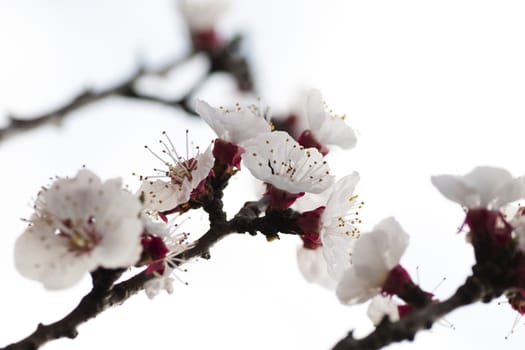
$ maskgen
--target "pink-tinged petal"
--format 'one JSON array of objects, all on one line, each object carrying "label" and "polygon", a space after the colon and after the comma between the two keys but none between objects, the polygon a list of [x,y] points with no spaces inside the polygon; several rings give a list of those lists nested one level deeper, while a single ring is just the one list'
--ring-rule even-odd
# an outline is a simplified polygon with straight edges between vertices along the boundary
[{"label": "pink-tinged petal", "polygon": [[331,278],[327,271],[327,266],[323,256],[322,249],[307,249],[300,247],[297,251],[297,259],[299,268],[303,276],[308,282],[317,284],[331,290],[335,289],[337,282]]},{"label": "pink-tinged petal", "polygon": [[475,206],[479,206],[480,202],[479,196],[475,190],[467,185],[463,180],[462,177],[451,175],[439,175],[437,176],[432,176],[431,179],[432,184],[448,199],[458,203],[463,206],[471,207]]},{"label": "pink-tinged petal", "polygon": [[348,304],[355,304],[365,302],[379,293],[380,289],[374,281],[358,276],[353,268],[346,270],[336,289],[336,294],[341,303]]}]

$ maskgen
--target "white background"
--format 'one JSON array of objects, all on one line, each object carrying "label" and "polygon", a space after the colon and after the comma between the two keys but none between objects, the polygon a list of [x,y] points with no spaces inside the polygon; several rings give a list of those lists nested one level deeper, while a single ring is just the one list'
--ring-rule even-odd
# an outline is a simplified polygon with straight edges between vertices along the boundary
[{"label": "white background", "polygon": [[[334,111],[348,114],[347,122],[359,132],[358,148],[348,153],[334,152],[330,155],[335,173],[341,176],[357,169],[362,179],[357,191],[366,202],[363,227],[364,232],[385,216],[395,215],[412,238],[403,263],[413,275],[419,265],[421,287],[431,290],[444,276],[448,280],[434,293],[443,300],[465,279],[473,262],[472,251],[455,229],[462,223],[462,209],[444,199],[430,184],[429,175],[444,173],[464,174],[478,164],[506,167],[516,175],[525,174],[523,151],[525,72],[525,3],[518,1],[317,1],[237,0],[220,26],[225,35],[241,30],[248,35],[247,48],[255,64],[261,97],[278,112],[286,112],[302,88],[317,87]],[[290,236],[269,244],[263,237],[237,236],[228,237],[213,248],[211,260],[188,264],[189,272],[178,275],[190,285],[177,284],[175,292],[150,301],[143,293],[80,327],[78,339],[52,342],[45,349],[129,348],[218,349],[327,349],[352,328],[364,335],[372,328],[363,306],[342,307],[332,293],[305,282],[297,270],[295,255],[298,239]],[[3,227],[0,249],[0,346],[32,333],[38,322],[50,323],[66,315],[89,289],[89,278],[71,290],[52,293],[18,275],[13,266],[13,242],[26,226],[19,218],[28,217],[37,191],[53,175],[74,175],[83,163],[104,178],[122,176],[133,190],[139,186],[131,171],[146,173],[157,164],[141,147],[154,144],[164,129],[182,145],[184,129],[189,128],[194,140],[206,145],[214,135],[203,123],[179,111],[149,103],[112,98],[74,112],[60,127],[48,126],[0,143],[0,214]],[[181,21],[172,2],[165,0],[0,0],[0,114],[10,111],[29,116],[57,106],[86,86],[103,87],[129,74],[140,60],[154,66],[186,50]],[[518,324],[515,334],[505,341],[516,314],[509,306],[495,303],[460,309],[447,317],[457,330],[436,325],[432,331],[419,333],[414,344],[404,343],[390,348],[453,349],[519,349],[525,340],[524,320]],[[230,81],[219,76],[199,94],[213,103],[229,105],[237,101]],[[249,181],[235,180],[225,198],[233,214],[245,200],[254,199]],[[191,226],[202,217],[196,212],[186,226],[197,238],[206,228]],[[173,93],[186,77],[174,77],[173,84],[161,87],[165,94]]]}]

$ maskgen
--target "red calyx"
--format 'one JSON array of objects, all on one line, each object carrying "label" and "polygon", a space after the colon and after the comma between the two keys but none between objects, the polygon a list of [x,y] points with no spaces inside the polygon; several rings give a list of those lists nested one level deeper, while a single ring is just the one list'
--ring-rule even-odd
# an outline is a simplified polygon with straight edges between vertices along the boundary
[{"label": "red calyx", "polygon": [[148,266],[145,273],[151,273],[156,272],[163,275],[165,267],[164,263],[164,259],[169,251],[164,242],[160,237],[151,235],[146,233],[141,240],[141,243],[143,247],[143,250],[152,261]]},{"label": "red calyx", "polygon": [[304,192],[296,193],[290,193],[286,191],[278,189],[272,185],[268,184],[267,186],[267,190],[263,195],[270,198],[270,207],[274,209],[286,209],[290,207],[296,200],[304,195]]},{"label": "red calyx", "polygon": [[320,238],[321,218],[323,213],[326,207],[322,206],[310,211],[304,212],[297,218],[297,224],[301,229],[304,234],[300,236],[303,241],[303,247],[307,249],[316,249],[323,245]]},{"label": "red calyx", "polygon": [[216,139],[214,143],[213,151],[212,152],[215,159],[224,164],[240,169],[241,156],[245,151],[245,149],[237,145],[230,142],[225,141],[221,139]]},{"label": "red calyx", "polygon": [[400,295],[400,292],[405,289],[406,285],[412,285],[413,283],[409,274],[401,265],[397,265],[392,269],[390,270],[384,283],[382,289],[381,293],[387,295]]},{"label": "red calyx", "polygon": [[320,143],[314,136],[310,130],[306,130],[301,133],[301,134],[298,139],[298,143],[306,148],[314,147],[315,148],[324,156],[329,152],[328,148],[327,148]]},{"label": "red calyx", "polygon": [[[498,246],[502,246],[509,242],[512,238],[512,227],[505,219],[504,215],[500,211],[494,210],[490,210],[483,208],[479,208],[477,209],[469,209],[466,216],[465,223],[471,230],[473,244],[478,241],[487,241],[483,238],[487,238]],[[475,237],[477,236],[484,236],[482,237]]]}]

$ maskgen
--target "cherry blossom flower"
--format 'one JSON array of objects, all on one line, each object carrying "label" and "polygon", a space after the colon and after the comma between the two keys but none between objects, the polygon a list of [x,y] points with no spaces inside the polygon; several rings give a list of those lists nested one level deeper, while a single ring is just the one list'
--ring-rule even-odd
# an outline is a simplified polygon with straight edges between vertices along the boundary
[{"label": "cherry blossom flower", "polygon": [[328,153],[327,145],[336,145],[344,149],[349,149],[354,148],[357,140],[354,130],[345,123],[345,116],[337,116],[328,111],[323,101],[320,91],[313,89],[308,93],[305,113],[308,125],[306,130],[298,137],[298,142],[305,147],[314,147],[324,154]]},{"label": "cherry blossom flower", "polygon": [[249,169],[253,176],[282,190],[292,193],[310,192],[315,193],[320,193],[332,185],[334,178],[330,173],[329,167],[321,153],[314,148],[305,148],[301,146],[286,132],[278,131],[259,135],[248,140],[243,158],[244,164]]},{"label": "cherry blossom flower", "polygon": [[320,235],[323,246],[323,250],[325,258],[328,264],[328,271],[334,279],[340,280],[345,270],[350,267],[350,255],[357,238],[361,235],[357,225],[361,223],[359,216],[359,211],[364,203],[357,200],[358,196],[353,193],[360,178],[357,171],[338,180],[333,187],[332,192],[328,200],[324,211],[322,215],[322,220]]},{"label": "cherry blossom flower", "polygon": [[15,265],[19,272],[27,278],[42,282],[47,289],[59,289],[73,286],[88,272],[100,267],[109,268],[119,268],[131,266],[139,259],[141,251],[140,238],[142,231],[142,224],[139,216],[141,205],[137,198],[122,188],[121,179],[112,179],[103,183],[95,174],[86,169],[81,169],[75,178],[58,179],[48,188],[43,189],[38,195],[35,206],[35,212],[31,218],[31,224],[18,239],[15,246]]},{"label": "cherry blossom flower", "polygon": [[514,178],[507,170],[501,168],[485,166],[475,167],[471,172],[463,176],[449,175],[444,175],[432,176],[431,180],[434,186],[447,198],[460,204],[461,205],[470,209],[479,208],[493,209],[498,210],[504,205],[525,197],[525,177]]},{"label": "cherry blossom flower", "polygon": [[[433,176],[431,180],[435,187],[447,198],[468,208],[465,223],[470,229],[468,236],[474,246],[485,245],[489,242],[496,247],[505,246],[512,238],[512,227],[507,221],[502,211],[502,207],[517,200],[525,197],[525,177],[515,178],[505,169],[480,165],[464,176],[446,175]],[[487,240],[482,237],[487,237]]]},{"label": "cherry blossom flower", "polygon": [[303,213],[297,218],[297,223],[304,233],[301,237],[303,240],[303,247],[307,249],[317,249],[322,250],[327,264],[327,273],[336,281],[340,280],[345,270],[350,267],[350,258],[356,238],[361,234],[357,226],[361,222],[358,211],[365,202],[357,201],[358,196],[353,194],[356,185],[359,180],[359,175],[356,171],[339,180],[331,189],[325,206],[321,206],[315,209]]},{"label": "cherry blossom flower", "polygon": [[352,257],[352,265],[345,272],[337,287],[336,293],[342,303],[350,304],[361,303],[382,292],[386,294],[394,294],[396,289],[404,283],[409,276],[399,264],[401,258],[408,245],[409,237],[393,217],[385,219],[375,226],[373,232],[362,234],[355,244]]},{"label": "cherry blossom flower", "polygon": [[227,9],[229,4],[228,1],[222,0],[181,0],[179,3],[179,9],[187,23],[190,31],[193,47],[198,50],[213,50],[220,46],[221,42],[220,38],[216,31],[216,26],[219,19]]},{"label": "cherry blossom flower", "polygon": [[148,297],[152,299],[165,289],[169,295],[173,292],[174,288],[173,283],[176,270],[180,270],[179,265],[187,262],[179,257],[182,253],[194,246],[194,242],[188,242],[188,233],[177,233],[179,225],[172,223],[157,220],[153,220],[151,216],[147,215],[143,215],[143,222],[145,222],[145,229],[141,241],[143,248],[143,258],[148,265],[146,273],[153,274],[156,276],[145,283],[145,291]]},{"label": "cherry blossom flower", "polygon": [[[144,209],[152,211],[165,212],[173,209],[182,204],[187,203],[192,194],[207,177],[212,169],[214,164],[214,159],[210,145],[203,154],[198,152],[193,158],[188,155],[184,158],[179,155],[175,149],[174,145],[164,131],[167,141],[168,142],[160,141],[164,148],[162,152],[168,159],[167,161],[146,147],[152,154],[162,162],[167,169],[155,169],[160,175],[149,176],[143,177],[144,181],[138,191],[139,196],[143,202]],[[161,179],[166,177],[168,181]]]},{"label": "cherry blossom flower", "polygon": [[222,108],[217,109],[213,107],[201,100],[197,100],[195,104],[195,110],[210,127],[214,130],[220,139],[238,145],[242,146],[244,142],[258,135],[270,132],[271,130],[270,124],[262,117],[255,113],[252,108],[241,108],[238,104],[235,110],[230,110]]},{"label": "cherry blossom flower", "polygon": [[225,0],[179,0],[179,8],[192,31],[206,31],[214,28],[218,20],[228,8],[229,2]]}]

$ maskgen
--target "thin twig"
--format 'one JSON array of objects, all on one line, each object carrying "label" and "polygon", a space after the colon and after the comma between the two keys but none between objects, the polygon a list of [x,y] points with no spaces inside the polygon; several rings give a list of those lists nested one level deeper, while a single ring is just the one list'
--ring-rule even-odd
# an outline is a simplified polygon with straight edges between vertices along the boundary
[{"label": "thin twig", "polygon": [[[31,117],[24,117],[13,115],[8,115],[7,125],[0,129],[0,141],[3,141],[22,132],[31,130],[43,125],[52,123],[59,124],[72,112],[89,104],[99,101],[108,97],[117,95],[143,99],[153,100],[153,96],[147,96],[139,92],[135,87],[137,81],[147,75],[154,75],[161,76],[166,74],[173,69],[183,64],[192,58],[195,54],[191,53],[181,58],[172,60],[168,63],[159,68],[149,69],[141,67],[121,82],[114,84],[107,88],[96,91],[87,89],[68,101],[63,105],[55,109],[45,113]],[[154,101],[170,105],[176,105],[185,101],[170,101],[157,98]]]}]

